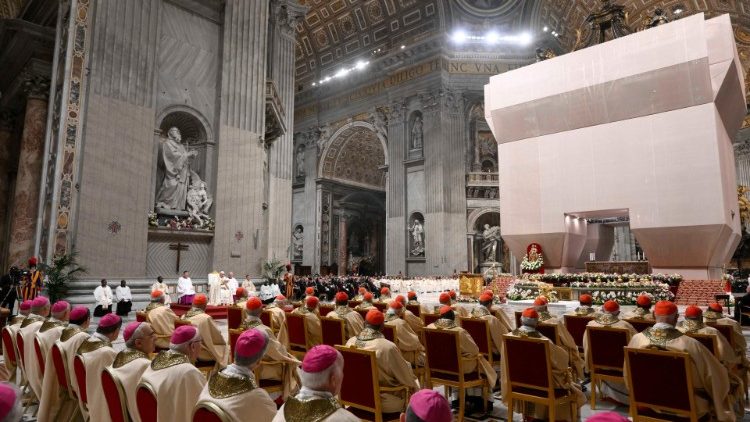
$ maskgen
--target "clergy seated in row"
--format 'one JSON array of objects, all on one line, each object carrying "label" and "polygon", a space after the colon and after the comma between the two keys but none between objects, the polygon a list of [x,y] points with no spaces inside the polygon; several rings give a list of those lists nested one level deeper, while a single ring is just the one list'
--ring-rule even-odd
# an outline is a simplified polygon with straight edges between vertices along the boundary
[{"label": "clergy seated in row", "polygon": [[[248,294],[244,287],[238,287],[235,291],[235,301],[234,306],[239,307],[239,308],[244,310],[245,307],[248,299]],[[245,315],[243,311],[243,320]]]},{"label": "clergy seated in row", "polygon": [[572,336],[563,323],[561,319],[554,317],[549,313],[547,308],[548,302],[547,298],[543,296],[538,296],[532,305],[539,315],[539,322],[550,325],[556,325],[560,343],[558,346],[562,347],[568,351],[570,366],[574,368],[574,375],[578,381],[584,378],[584,363],[579,353],[578,348]]},{"label": "clergy seated in row", "polygon": [[206,383],[206,379],[199,369],[194,366],[202,347],[202,340],[199,331],[193,326],[183,325],[175,329],[170,340],[169,350],[161,352],[157,355],[143,373],[140,383],[148,384],[154,391],[158,403],[157,410],[157,421],[192,421],[193,404],[197,402],[203,388]]},{"label": "clergy seated in row", "polygon": [[259,387],[254,375],[254,371],[261,361],[269,344],[269,339],[264,331],[252,328],[243,332],[236,341],[234,362],[212,376],[200,393],[196,408],[205,403],[213,404],[219,408],[233,421],[251,420],[255,422],[272,422],[277,410],[274,402],[265,390]]},{"label": "clergy seated in row", "polygon": [[402,415],[401,420],[403,422],[453,422],[453,415],[449,404],[444,396],[436,391],[428,389],[422,389],[411,396],[408,407]]},{"label": "clergy seated in row", "polygon": [[382,287],[380,290],[379,302],[384,303],[386,303],[391,300],[391,293],[389,288],[387,287]]},{"label": "clergy seated in row", "polygon": [[419,302],[417,293],[414,291],[409,291],[407,294],[407,298],[408,300],[406,304],[409,305],[420,306],[420,312],[423,313],[429,313],[429,312],[426,306],[425,306]]},{"label": "clergy seated in row", "polygon": [[300,363],[276,337],[271,328],[264,325],[260,318],[263,309],[263,305],[260,299],[256,297],[252,297],[247,301],[246,308],[247,316],[240,328],[244,330],[252,329],[256,329],[265,333],[268,340],[268,344],[263,359],[264,365],[261,365],[258,371],[259,380],[269,380],[282,381],[283,389],[281,396],[284,401],[292,392],[296,390],[299,384],[299,379],[297,375],[297,369]]},{"label": "clergy seated in row", "polygon": [[[586,398],[580,388],[573,380],[572,369],[569,365],[568,351],[562,347],[555,345],[553,341],[543,336],[536,328],[541,316],[534,308],[526,308],[521,315],[521,326],[505,336],[536,338],[550,341],[549,349],[553,383],[556,389],[563,389],[575,394],[578,407],[582,407],[585,402]],[[548,413],[548,406],[527,402],[523,411],[527,415],[535,419],[547,419]],[[570,407],[568,403],[559,404],[554,414],[558,415],[557,420],[571,420]],[[503,401],[507,402],[506,394],[509,390],[507,374],[509,368],[503,367],[502,372],[503,376],[501,381],[503,396]],[[503,359],[503,366],[507,365],[507,359]],[[518,411],[522,405],[519,403]],[[543,365],[543,361],[538,364]]]},{"label": "clergy seated in row", "polygon": [[628,346],[632,348],[653,348],[686,353],[690,355],[695,402],[699,418],[709,414],[711,420],[728,421],[734,421],[736,417],[733,409],[735,398],[727,371],[716,357],[704,346],[697,340],[685,335],[675,328],[678,318],[678,309],[674,303],[666,301],[658,301],[654,308],[655,325],[632,337]]},{"label": "clergy seated in row", "polygon": [[[346,346],[375,352],[378,369],[378,380],[380,386],[390,388],[404,386],[411,391],[419,390],[419,384],[410,364],[405,360],[397,346],[385,338],[381,331],[385,320],[384,314],[376,309],[367,312],[365,328],[359,335],[348,340]],[[400,396],[396,394],[381,391],[382,413],[388,413],[403,412],[407,403],[407,396]]]},{"label": "clergy seated in row", "polygon": [[[421,332],[424,327],[424,322],[421,318],[417,316],[410,310],[406,309],[407,301],[406,297],[402,295],[397,295],[394,300],[399,302],[404,306],[403,315],[400,317],[405,320],[414,332],[418,334]],[[421,309],[420,312],[424,312]]]},{"label": "clergy seated in row", "polygon": [[204,362],[215,362],[221,366],[225,366],[228,362],[228,347],[227,343],[212,317],[204,312],[207,305],[207,297],[203,294],[199,294],[194,297],[192,307],[182,318],[187,321],[197,328],[200,333],[202,340],[202,346],[197,360]]},{"label": "clergy seated in row", "polygon": [[342,408],[336,397],[340,392],[344,375],[344,359],[340,352],[328,345],[319,345],[312,348],[306,353],[299,371],[301,382],[300,391],[294,396],[285,401],[274,417],[272,422],[295,422],[299,421],[322,422],[357,422],[361,420],[348,411]]},{"label": "clergy seated in row", "polygon": [[41,296],[37,296],[32,300],[31,311],[30,315],[22,322],[19,330],[24,346],[23,355],[24,369],[27,380],[36,398],[41,397],[42,389],[42,375],[37,360],[34,344],[34,340],[43,323],[49,315],[50,311],[50,303],[47,297]]},{"label": "clergy seated in row", "polygon": [[[439,297],[440,306],[448,306],[452,308],[457,316],[462,317],[469,317],[469,312],[463,307],[459,306],[456,304],[452,303],[452,297],[450,292],[442,292]],[[455,295],[455,292],[452,293]]]},{"label": "clergy seated in row", "polygon": [[[638,331],[629,323],[619,318],[620,310],[619,304],[613,300],[609,300],[603,304],[601,311],[594,320],[588,322],[587,327],[605,327],[623,329],[628,330],[631,339]],[[624,405],[629,404],[629,392],[623,383],[607,380],[602,381],[600,390],[602,395],[610,398],[615,401]],[[584,359],[587,365],[589,361],[588,338],[588,330],[586,330],[583,337]]]},{"label": "clergy seated in row", "polygon": [[472,337],[466,330],[458,325],[456,321],[455,311],[451,307],[446,305],[440,308],[440,319],[427,326],[427,328],[455,331],[459,333],[458,335],[460,344],[460,349],[462,358],[472,360],[463,364],[463,369],[466,374],[477,371],[477,363],[473,359],[478,359],[480,370],[487,381],[490,387],[494,387],[497,380],[497,373],[483,356],[479,354],[479,349]]},{"label": "clergy seated in row", "polygon": [[372,293],[368,292],[366,292],[363,296],[362,302],[355,307],[356,312],[357,311],[362,310],[368,310],[374,308],[373,301],[374,297]]},{"label": "clergy seated in row", "polygon": [[747,343],[742,331],[742,327],[736,320],[724,316],[722,306],[715,302],[709,304],[707,309],[704,314],[704,320],[708,325],[712,324],[728,326],[732,326],[732,341],[736,355],[741,359],[741,364],[743,368],[747,369],[750,365],[748,362],[746,353]]},{"label": "clergy seated in row", "polygon": [[514,325],[506,312],[500,307],[494,307],[495,299],[494,292],[491,290],[485,290],[481,295],[488,295],[491,300],[489,306],[485,306],[491,314],[495,316],[500,323],[504,330],[504,333],[508,333],[514,329]]},{"label": "clergy seated in row", "polygon": [[163,278],[159,275],[156,282],[151,285],[151,293],[157,290],[162,292],[165,297],[164,303],[168,305],[171,303],[171,298],[169,295],[169,289],[167,284],[163,282]]},{"label": "clergy seated in row", "polygon": [[[31,312],[31,300],[25,300],[19,306],[19,314],[10,320],[6,326],[1,329],[7,332],[10,337],[14,350],[17,350],[16,339],[16,335],[20,328],[22,323]],[[10,359],[4,359],[5,366],[11,376],[10,380],[14,381],[16,377],[17,367]],[[2,342],[2,350],[3,356],[9,356],[9,352],[6,348],[5,342]]]},{"label": "clergy seated in row", "polygon": [[600,314],[593,308],[593,297],[589,294],[583,294],[579,296],[579,305],[574,311],[567,313],[567,315],[576,316],[585,316],[596,317]]},{"label": "clergy seated in row", "polygon": [[500,355],[502,348],[502,335],[511,332],[495,315],[492,311],[493,299],[491,292],[485,291],[479,296],[479,304],[471,311],[471,317],[486,320],[489,327],[490,336],[492,344],[492,350],[495,355]]},{"label": "clergy seated in row", "polygon": [[367,289],[365,287],[361,286],[358,289],[358,294],[353,297],[355,298],[351,299],[355,301],[360,301],[360,302],[364,300],[364,294],[367,293]]},{"label": "clergy seated in row", "polygon": [[652,302],[651,297],[646,294],[642,294],[637,297],[636,302],[636,308],[624,314],[622,318],[626,319],[649,320],[654,321],[654,316],[651,310]]},{"label": "clergy seated in row", "polygon": [[87,407],[80,403],[83,415],[88,415],[88,420],[106,422],[111,420],[106,401],[104,390],[101,386],[101,374],[103,369],[111,365],[117,353],[112,347],[112,342],[118,338],[122,322],[121,317],[110,313],[100,319],[95,333],[81,343],[77,351],[77,355],[81,360],[86,372],[85,382],[87,397]]},{"label": "clergy seated in row", "polygon": [[169,348],[169,340],[174,330],[174,321],[178,319],[177,315],[174,313],[170,307],[165,305],[166,295],[161,290],[155,290],[151,292],[151,300],[145,309],[147,321],[150,323],[157,337],[156,344],[157,348],[165,349]]},{"label": "clergy seated in row", "polygon": [[286,313],[285,309],[293,310],[292,306],[284,295],[280,294],[276,296],[274,301],[264,307],[270,313],[271,327],[273,329],[277,332],[277,338],[285,347],[289,348],[289,339],[286,318]]},{"label": "clergy seated in row", "polygon": [[389,308],[385,316],[385,325],[391,326],[395,328],[396,338],[398,347],[404,359],[413,366],[424,366],[425,354],[424,347],[421,343],[418,335],[405,320],[405,309],[403,303],[398,300],[394,300],[389,303]]},{"label": "clergy seated in row", "polygon": [[335,296],[335,300],[336,308],[327,314],[327,317],[335,319],[342,319],[345,321],[346,333],[345,332],[347,338],[353,337],[360,333],[364,328],[364,321],[361,315],[348,306],[348,296],[346,292],[338,292]]},{"label": "clergy seated in row", "polygon": [[156,333],[148,322],[139,322],[135,321],[128,324],[123,331],[123,338],[125,342],[125,349],[118,353],[109,369],[113,377],[118,380],[123,389],[127,410],[132,420],[136,421],[140,420],[136,398],[136,389],[142,375],[151,362],[150,356],[155,350]]},{"label": "clergy seated in row", "polygon": [[[62,333],[68,324],[71,314],[71,307],[69,303],[65,301],[58,301],[51,308],[51,318],[43,323],[37,335],[44,364],[44,374],[55,374],[55,370],[53,360],[50,353],[52,346],[59,340]],[[60,403],[60,393],[56,376],[47,376],[42,378],[42,391],[40,399],[40,406],[38,416],[38,420],[52,420],[43,418],[42,415],[48,415],[54,410],[55,414]]]},{"label": "clergy seated in row", "polygon": [[13,384],[5,382],[0,382],[0,421],[5,422],[20,422],[24,421],[24,409],[22,401],[23,399],[23,393]]},{"label": "clergy seated in row", "polygon": [[[89,309],[83,306],[75,306],[71,312],[68,326],[62,332],[59,340],[55,343],[60,351],[65,364],[66,378],[69,388],[79,397],[78,385],[73,368],[73,362],[79,347],[84,341],[90,337],[86,330],[90,327],[91,313]],[[57,382],[53,380],[51,388],[58,389],[57,393],[52,389],[48,394],[53,398],[58,396],[58,404],[42,402],[40,406],[39,421],[49,421],[68,420],[79,407],[79,403],[68,396],[60,392]],[[52,366],[45,365],[45,373],[51,374],[55,373]],[[49,358],[48,362],[53,365],[53,361]],[[49,414],[44,410],[50,408]],[[48,368],[53,371],[48,373]]]},{"label": "clergy seated in row", "polygon": [[307,296],[304,304],[293,311],[293,314],[305,316],[308,342],[311,346],[317,345],[322,343],[322,329],[320,320],[318,315],[318,307],[319,301],[317,297],[313,296]]}]

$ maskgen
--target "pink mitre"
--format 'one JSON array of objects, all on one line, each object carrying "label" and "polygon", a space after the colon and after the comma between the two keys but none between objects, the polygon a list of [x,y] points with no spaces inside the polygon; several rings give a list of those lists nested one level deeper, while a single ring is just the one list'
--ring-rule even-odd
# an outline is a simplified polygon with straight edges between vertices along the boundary
[{"label": "pink mitre", "polygon": [[130,339],[141,324],[141,322],[135,321],[130,323],[129,323],[125,328],[123,332],[123,337],[125,342],[129,341],[129,339]]},{"label": "pink mitre", "polygon": [[0,383],[0,420],[4,420],[9,414],[13,409],[16,403],[18,396],[16,389],[10,384],[2,382],[4,383]]},{"label": "pink mitre", "polygon": [[251,357],[255,356],[260,352],[261,352],[266,345],[267,339],[266,335],[257,329],[248,329],[241,334],[238,338],[235,347],[235,354],[240,357]]},{"label": "pink mitre", "polygon": [[448,403],[443,395],[433,390],[423,389],[412,395],[410,400],[409,405],[414,414],[424,421],[437,422],[451,422],[453,419],[452,412]]},{"label": "pink mitre", "polygon": [[183,344],[192,340],[197,336],[197,330],[195,327],[188,325],[183,325],[176,328],[173,333],[170,339],[170,343],[176,345]]},{"label": "pink mitre", "polygon": [[19,309],[22,310],[27,311],[25,310],[30,310],[32,305],[32,301],[30,300],[24,300],[20,305]]},{"label": "pink mitre", "polygon": [[37,297],[33,299],[31,303],[31,307],[36,308],[41,308],[46,306],[50,303],[48,298],[43,296],[37,296]]},{"label": "pink mitre", "polygon": [[70,315],[70,319],[75,321],[85,317],[88,313],[88,309],[86,307],[82,306],[75,306],[71,311]]},{"label": "pink mitre", "polygon": [[98,326],[104,328],[108,328],[116,325],[121,323],[121,317],[111,313],[104,315],[100,320]]},{"label": "pink mitre", "polygon": [[70,305],[67,301],[61,300],[56,302],[52,305],[51,311],[52,313],[56,313],[63,312],[69,309]]},{"label": "pink mitre", "polygon": [[302,370],[308,373],[317,373],[325,370],[335,363],[339,355],[335,348],[327,345],[319,345],[310,349],[305,355],[302,364]]}]

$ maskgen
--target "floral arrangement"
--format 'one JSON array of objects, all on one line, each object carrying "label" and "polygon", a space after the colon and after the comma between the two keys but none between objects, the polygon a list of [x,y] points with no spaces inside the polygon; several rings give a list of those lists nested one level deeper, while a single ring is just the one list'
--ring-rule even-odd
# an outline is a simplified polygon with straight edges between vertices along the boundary
[{"label": "floral arrangement", "polygon": [[543,258],[541,254],[538,255],[538,259],[532,261],[528,259],[528,254],[524,256],[524,257],[521,263],[521,269],[525,271],[537,271],[542,268],[544,263]]},{"label": "floral arrangement", "polygon": [[188,216],[186,217],[172,216],[174,217],[160,216],[154,212],[149,212],[147,213],[149,227],[156,228],[166,228],[179,231],[186,230],[198,230],[215,231],[215,221],[210,217],[203,217],[201,222]]},{"label": "floral arrangement", "polygon": [[553,284],[557,286],[570,285],[574,283],[589,283],[593,282],[598,283],[615,282],[619,283],[638,282],[653,282],[664,283],[670,285],[677,285],[684,278],[678,274],[643,274],[589,273],[561,274],[555,273],[553,274],[526,274],[522,277],[530,281],[539,281]]},{"label": "floral arrangement", "polygon": [[550,284],[538,282],[530,282],[520,281],[511,285],[506,294],[507,299],[512,300],[529,300],[534,299],[538,296],[542,295],[546,296],[549,302],[553,303],[558,301],[557,293]]},{"label": "floral arrangement", "polygon": [[651,298],[653,302],[664,300],[668,300],[670,301],[674,299],[674,294],[669,290],[667,285],[667,289],[659,289],[648,291],[644,290],[630,289],[625,288],[617,290],[592,290],[590,293],[593,299],[594,304],[600,305],[609,300],[613,300],[622,305],[635,305],[638,296],[645,294]]}]

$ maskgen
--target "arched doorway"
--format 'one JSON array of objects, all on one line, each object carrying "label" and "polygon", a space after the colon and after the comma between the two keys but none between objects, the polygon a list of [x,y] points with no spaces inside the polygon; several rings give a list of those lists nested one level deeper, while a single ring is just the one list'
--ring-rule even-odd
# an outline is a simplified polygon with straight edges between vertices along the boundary
[{"label": "arched doorway", "polygon": [[477,273],[482,273],[494,265],[498,272],[508,272],[510,268],[510,255],[506,245],[499,236],[500,220],[500,211],[496,208],[489,207],[485,208],[476,209],[470,213],[467,222],[470,268]]}]

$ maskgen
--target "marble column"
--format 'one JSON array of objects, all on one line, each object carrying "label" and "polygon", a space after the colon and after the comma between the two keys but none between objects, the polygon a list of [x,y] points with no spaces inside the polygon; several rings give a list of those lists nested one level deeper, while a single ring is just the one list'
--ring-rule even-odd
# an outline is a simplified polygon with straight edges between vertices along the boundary
[{"label": "marble column", "polygon": [[12,142],[13,142],[12,136],[15,117],[13,113],[9,110],[2,110],[0,113],[0,264],[4,264],[0,268],[7,268],[2,261],[7,248],[7,230],[6,223],[10,205],[12,202],[9,196],[11,188],[11,178],[10,169],[16,167],[11,165]]},{"label": "marble column", "polygon": [[37,218],[44,146],[44,139],[47,115],[49,86],[49,79],[39,76],[29,76],[24,83],[24,89],[27,95],[17,173],[11,224],[10,238],[7,264],[25,264],[26,260],[34,254],[34,246],[35,226]]},{"label": "marble column", "polygon": [[342,276],[347,274],[348,262],[348,242],[347,221],[347,217],[344,213],[339,216],[338,247],[338,275]]}]

